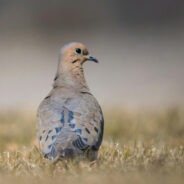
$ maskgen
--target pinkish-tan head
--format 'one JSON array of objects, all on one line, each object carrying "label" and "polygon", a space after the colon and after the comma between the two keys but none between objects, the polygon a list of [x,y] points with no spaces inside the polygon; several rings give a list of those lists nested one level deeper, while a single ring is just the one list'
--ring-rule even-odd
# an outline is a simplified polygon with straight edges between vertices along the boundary
[{"label": "pinkish-tan head", "polygon": [[97,63],[98,63],[98,60],[89,54],[88,50],[86,48],[82,43],[73,42],[68,44],[67,44],[61,48],[59,60],[59,64],[58,69],[63,71],[70,70],[74,69],[74,68],[82,66],[82,64],[86,61],[93,61]]}]

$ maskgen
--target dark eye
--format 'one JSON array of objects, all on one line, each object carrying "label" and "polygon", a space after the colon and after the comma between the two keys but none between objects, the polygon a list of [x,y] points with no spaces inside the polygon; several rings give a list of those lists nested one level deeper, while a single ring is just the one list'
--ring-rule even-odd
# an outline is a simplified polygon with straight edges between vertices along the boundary
[{"label": "dark eye", "polygon": [[82,54],[82,50],[80,48],[76,48],[75,51],[77,54]]}]

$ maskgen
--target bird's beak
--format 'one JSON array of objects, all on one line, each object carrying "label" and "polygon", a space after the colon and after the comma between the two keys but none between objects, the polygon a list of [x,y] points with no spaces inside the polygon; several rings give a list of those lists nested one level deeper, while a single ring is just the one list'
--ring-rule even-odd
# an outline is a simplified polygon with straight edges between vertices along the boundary
[{"label": "bird's beak", "polygon": [[95,63],[99,63],[99,61],[94,57],[90,55],[88,55],[86,59],[90,61],[94,61]]}]

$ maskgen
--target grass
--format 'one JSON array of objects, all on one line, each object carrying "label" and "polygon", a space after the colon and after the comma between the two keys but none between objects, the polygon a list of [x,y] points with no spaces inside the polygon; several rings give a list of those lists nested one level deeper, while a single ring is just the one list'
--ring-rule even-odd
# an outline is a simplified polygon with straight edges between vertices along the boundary
[{"label": "grass", "polygon": [[164,110],[137,111],[115,110],[104,110],[105,122],[105,129],[104,140],[99,152],[99,158],[97,162],[91,162],[75,160],[65,160],[54,165],[47,160],[42,158],[39,150],[35,133],[35,113],[20,111],[9,111],[0,113],[0,183],[22,183],[26,184],[43,183],[87,183],[91,184],[96,183],[128,183],[132,184],[137,183],[183,183],[184,177],[184,109],[175,107]]}]

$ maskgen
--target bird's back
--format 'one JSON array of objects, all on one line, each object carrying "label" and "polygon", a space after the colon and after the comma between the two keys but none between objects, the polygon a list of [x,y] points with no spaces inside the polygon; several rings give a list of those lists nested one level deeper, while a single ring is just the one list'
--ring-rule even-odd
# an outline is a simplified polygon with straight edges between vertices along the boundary
[{"label": "bird's back", "polygon": [[101,144],[102,139],[103,135],[103,115],[100,107],[94,96],[87,92],[83,92],[70,89],[62,87],[63,88],[57,88],[52,90],[50,94],[43,100],[38,109],[37,118],[37,135],[39,139],[40,143],[40,147],[42,151],[43,156],[52,159],[56,158],[82,156],[88,154],[91,160],[96,159],[98,150]]}]

